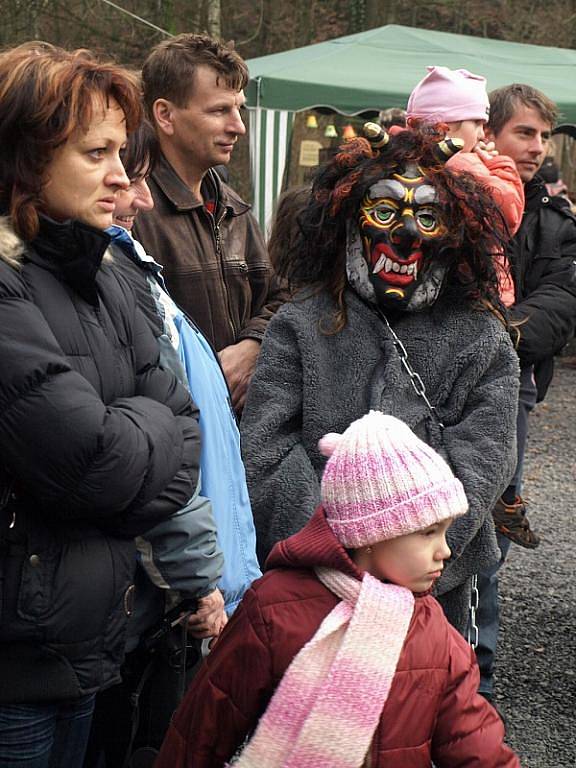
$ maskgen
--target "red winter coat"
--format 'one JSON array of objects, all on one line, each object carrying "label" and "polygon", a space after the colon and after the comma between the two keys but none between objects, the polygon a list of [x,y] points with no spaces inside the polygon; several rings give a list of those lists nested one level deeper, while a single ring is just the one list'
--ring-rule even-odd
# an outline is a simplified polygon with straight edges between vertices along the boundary
[{"label": "red winter coat", "polygon": [[[155,768],[214,768],[223,766],[254,730],[287,666],[339,600],[315,576],[311,566],[325,565],[360,579],[361,574],[334,536],[320,507],[303,530],[275,546],[267,562],[268,572],[250,588],[192,684],[169,729]],[[416,598],[415,610],[388,699],[374,738],[368,763],[371,768],[430,768],[431,759],[438,768],[517,768],[520,762],[503,742],[504,728],[495,710],[477,693],[479,674],[472,649],[446,620],[438,603],[430,596]]]},{"label": "red winter coat", "polygon": [[[471,174],[487,189],[498,206],[509,229],[510,237],[514,236],[518,230],[523,218],[525,202],[523,183],[518,173],[515,162],[507,155],[498,155],[494,157],[481,157],[473,152],[459,152],[447,161],[446,167],[455,172],[465,171]],[[500,298],[507,308],[515,304],[515,290],[506,253],[501,252],[494,255],[494,261],[499,283]]]}]

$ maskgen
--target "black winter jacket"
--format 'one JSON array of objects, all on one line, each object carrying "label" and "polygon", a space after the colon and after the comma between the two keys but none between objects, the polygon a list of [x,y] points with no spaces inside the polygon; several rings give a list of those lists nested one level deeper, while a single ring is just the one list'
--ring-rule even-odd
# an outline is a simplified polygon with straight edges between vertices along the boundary
[{"label": "black winter jacket", "polygon": [[110,238],[103,232],[75,222],[60,224],[42,219],[40,235],[26,251],[4,218],[0,220],[0,459],[4,473],[0,485],[0,547],[0,702],[35,702],[78,697],[116,682],[122,657],[135,561],[134,537],[181,509],[197,487],[200,448],[197,414],[188,394],[171,373],[158,368],[158,346],[138,309],[130,285],[103,261]]},{"label": "black winter jacket", "polygon": [[512,321],[519,321],[520,342],[517,350],[522,365],[534,365],[539,399],[543,399],[553,374],[553,357],[567,342],[573,334],[576,321],[576,219],[565,198],[549,195],[543,182],[537,177],[525,185],[526,204],[523,221],[511,245],[510,259],[516,290],[516,303],[511,310]]}]

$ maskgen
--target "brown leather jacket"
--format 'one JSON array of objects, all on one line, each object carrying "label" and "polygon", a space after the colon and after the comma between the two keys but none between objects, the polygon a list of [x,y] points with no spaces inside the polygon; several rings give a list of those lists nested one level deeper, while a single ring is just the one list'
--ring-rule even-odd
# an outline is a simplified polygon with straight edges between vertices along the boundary
[{"label": "brown leather jacket", "polygon": [[249,206],[211,170],[204,179],[203,186],[209,196],[215,193],[218,201],[213,216],[192,193],[162,155],[148,181],[155,203],[155,209],[138,218],[134,236],[164,268],[163,275],[172,298],[195,322],[217,351],[242,339],[251,338],[261,341],[269,321],[285,298],[273,273],[261,232]]}]

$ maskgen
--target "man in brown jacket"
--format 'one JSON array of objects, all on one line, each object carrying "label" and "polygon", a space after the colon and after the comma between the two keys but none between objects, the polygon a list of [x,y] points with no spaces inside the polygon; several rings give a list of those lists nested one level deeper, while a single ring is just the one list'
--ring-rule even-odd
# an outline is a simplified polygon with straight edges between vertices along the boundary
[{"label": "man in brown jacket", "polygon": [[230,389],[235,410],[241,411],[268,322],[282,301],[279,286],[274,277],[259,227],[249,208],[215,173],[214,166],[228,164],[237,139],[245,133],[240,110],[244,103],[243,89],[248,81],[248,71],[245,63],[235,51],[204,35],[182,34],[156,45],[146,61],[142,72],[145,104],[158,136],[161,154],[148,182],[155,202],[154,210],[138,220],[134,235],[152,256],[163,265],[167,286],[176,303],[193,319],[217,352]]}]

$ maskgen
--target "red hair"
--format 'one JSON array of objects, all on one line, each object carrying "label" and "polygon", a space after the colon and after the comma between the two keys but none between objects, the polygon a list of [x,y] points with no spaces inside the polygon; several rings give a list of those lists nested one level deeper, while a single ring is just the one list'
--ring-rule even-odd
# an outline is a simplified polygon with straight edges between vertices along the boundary
[{"label": "red hair", "polygon": [[38,221],[45,170],[56,149],[63,144],[77,131],[87,132],[98,105],[107,106],[112,99],[118,103],[125,116],[127,132],[132,132],[142,120],[141,97],[135,77],[126,70],[110,62],[99,62],[90,51],[82,49],[70,52],[46,43],[31,42],[0,53],[0,146],[11,149],[2,153],[0,164],[0,208],[9,215],[15,232],[26,241],[33,240],[38,231]]}]

